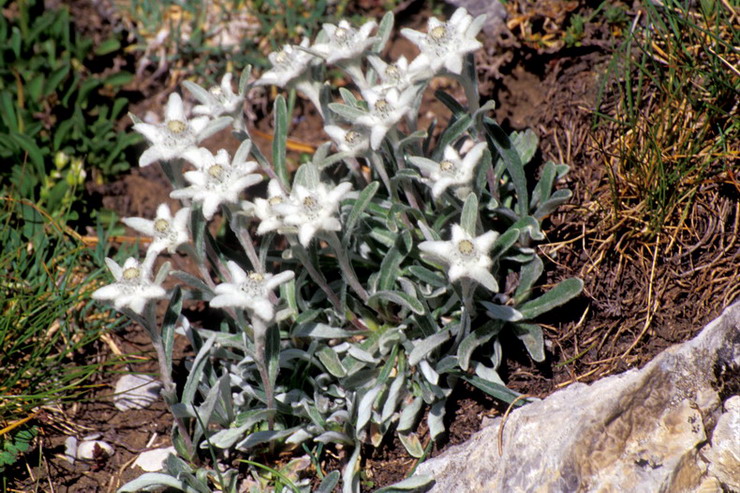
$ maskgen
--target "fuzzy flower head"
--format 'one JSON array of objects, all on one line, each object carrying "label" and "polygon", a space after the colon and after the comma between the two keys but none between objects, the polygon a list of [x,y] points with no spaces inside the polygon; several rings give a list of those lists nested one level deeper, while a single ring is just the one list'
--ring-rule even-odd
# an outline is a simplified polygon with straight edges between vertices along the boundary
[{"label": "fuzzy flower head", "polygon": [[146,137],[153,144],[141,154],[139,161],[140,166],[147,166],[158,160],[169,160],[181,157],[186,150],[194,148],[198,142],[205,138],[204,131],[208,125],[209,118],[204,116],[188,120],[185,115],[182,99],[178,94],[172,92],[166,106],[164,123],[158,124],[152,124],[141,122],[133,124],[133,129]]},{"label": "fuzzy flower head", "polygon": [[434,75],[430,69],[426,58],[417,57],[410,65],[405,56],[401,56],[393,63],[387,63],[378,56],[370,55],[368,60],[380,79],[381,83],[380,86],[384,89],[394,88],[399,91],[402,91],[416,83],[430,78]]},{"label": "fuzzy flower head", "polygon": [[234,92],[232,86],[233,75],[227,72],[222,79],[220,85],[214,86],[207,90],[189,81],[184,81],[185,86],[201,104],[197,105],[193,108],[193,113],[197,115],[204,115],[216,118],[222,115],[234,113],[244,101],[244,95],[239,95]]},{"label": "fuzzy flower head", "polygon": [[255,198],[253,202],[243,201],[243,207],[247,214],[258,218],[260,222],[256,234],[263,235],[269,232],[278,230],[284,226],[284,219],[281,213],[277,210],[277,206],[286,202],[289,198],[284,192],[280,184],[276,179],[272,179],[268,184],[268,196],[266,199],[260,198]]},{"label": "fuzzy flower head", "polygon": [[433,196],[435,200],[448,188],[452,186],[457,187],[463,196],[467,195],[473,180],[475,169],[487,145],[484,141],[471,148],[463,159],[451,144],[445,148],[442,161],[438,162],[422,157],[416,156],[409,157],[409,161],[420,169],[427,179],[426,183],[431,187]]},{"label": "fuzzy flower head", "polygon": [[450,281],[454,282],[462,278],[466,278],[477,282],[492,292],[498,292],[498,284],[490,270],[493,264],[492,259],[487,255],[498,236],[497,232],[491,231],[477,237],[473,237],[469,234],[459,225],[452,225],[452,238],[448,241],[425,241],[419,244],[419,248],[431,261],[443,263],[447,268],[447,274]]},{"label": "fuzzy flower head", "polygon": [[304,38],[299,46],[291,45],[285,45],[281,51],[270,53],[268,58],[272,65],[271,69],[263,74],[256,83],[258,85],[274,85],[280,87],[284,87],[301,78],[309,69],[311,65],[320,59],[305,50],[308,48],[310,42],[308,38]]},{"label": "fuzzy flower head", "polygon": [[420,57],[424,58],[433,72],[438,73],[443,67],[452,73],[460,75],[464,56],[481,48],[482,44],[475,39],[482,28],[485,20],[485,14],[473,19],[464,8],[458,8],[448,22],[442,22],[433,17],[428,20],[427,34],[405,28],[401,30],[401,34],[417,45],[421,51]]},{"label": "fuzzy flower head", "polygon": [[332,125],[326,125],[323,130],[331,137],[339,151],[355,157],[364,155],[368,151],[370,146],[369,139],[369,133],[364,127],[356,127],[346,130],[338,126]]},{"label": "fuzzy flower head", "polygon": [[168,205],[163,203],[157,209],[155,220],[150,220],[139,217],[124,218],[122,222],[133,229],[143,234],[152,238],[148,251],[156,255],[165,249],[170,253],[174,253],[178,246],[189,241],[189,236],[188,223],[190,215],[190,208],[186,207],[179,210],[173,218]]},{"label": "fuzzy flower head", "polygon": [[254,161],[236,160],[232,162],[227,151],[222,149],[214,156],[210,151],[204,148],[198,148],[186,153],[184,157],[195,165],[199,169],[184,173],[184,178],[192,185],[186,188],[172,191],[170,197],[178,199],[189,199],[201,203],[204,217],[210,221],[221,203],[237,203],[239,193],[244,189],[261,181],[263,176],[255,173],[260,166]]},{"label": "fuzzy flower head", "polygon": [[326,60],[326,63],[333,64],[344,61],[353,61],[359,59],[364,53],[376,41],[376,37],[370,37],[370,32],[378,25],[373,21],[369,21],[356,30],[345,20],[341,20],[338,25],[328,24],[323,24],[323,32],[326,36],[327,41],[314,44],[310,49]]},{"label": "fuzzy flower head", "polygon": [[372,150],[378,150],[386,134],[406,115],[414,111],[414,102],[417,92],[415,88],[410,87],[401,92],[394,88],[386,90],[379,87],[363,90],[363,95],[369,106],[370,112],[357,118],[356,123],[370,129],[370,142]]},{"label": "fuzzy flower head", "polygon": [[316,187],[310,188],[300,185],[294,185],[288,202],[274,206],[283,215],[285,225],[297,227],[299,240],[305,248],[318,231],[341,231],[341,224],[335,216],[340,202],[352,188],[351,183],[344,182],[330,189],[325,183],[319,183]]},{"label": "fuzzy flower head", "polygon": [[216,296],[210,302],[210,306],[215,308],[224,307],[232,307],[245,309],[252,315],[259,317],[262,321],[269,322],[274,318],[274,309],[270,297],[272,290],[284,283],[294,278],[294,273],[290,271],[284,271],[276,275],[268,273],[246,272],[236,263],[228,260],[227,267],[231,276],[231,282],[219,284],[215,289]]},{"label": "fuzzy flower head", "polygon": [[141,263],[133,258],[128,258],[121,267],[113,260],[109,258],[104,259],[116,282],[97,289],[91,297],[96,300],[113,302],[114,307],[118,310],[128,308],[140,315],[150,300],[165,298],[166,292],[161,286],[150,281],[150,273],[154,257],[153,256]]}]

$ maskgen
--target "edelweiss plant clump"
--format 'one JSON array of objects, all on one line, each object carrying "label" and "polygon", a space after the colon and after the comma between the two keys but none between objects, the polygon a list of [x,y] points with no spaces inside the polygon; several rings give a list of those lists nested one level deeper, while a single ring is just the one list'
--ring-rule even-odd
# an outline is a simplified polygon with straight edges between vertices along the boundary
[{"label": "edelweiss plant clump", "polygon": [[[344,21],[325,25],[318,37],[269,55],[273,67],[255,81],[245,69],[235,93],[228,73],[220,86],[207,90],[189,82],[185,86],[200,103],[189,117],[178,94],[171,95],[162,125],[144,124],[134,117],[134,128],[152,142],[139,161],[142,167],[159,161],[174,186],[170,196],[183,204],[176,212],[161,204],[155,218],[128,218],[123,222],[152,239],[143,262],[130,258],[122,266],[108,261],[115,282],[94,292],[94,298],[110,301],[148,329],[159,357],[163,394],[175,417],[173,443],[178,453],[167,458],[163,473],[147,473],[119,491],[164,485],[186,491],[240,491],[257,485],[258,468],[249,480],[232,468],[234,459],[287,449],[318,453],[323,446],[333,446],[345,463],[343,472],[327,472],[320,489],[331,492],[341,479],[343,492],[359,491],[362,443],[379,444],[394,433],[413,457],[423,458],[427,452],[415,430],[426,409],[428,431],[434,440],[443,433],[446,398],[464,381],[510,403],[517,397],[496,374],[505,352],[498,335],[510,331],[520,339],[535,362],[545,358],[542,328],[534,322],[539,315],[579,294],[582,282],[571,278],[536,297],[535,285],[544,268],[532,244],[543,239],[539,221],[571,196],[567,190],[553,191],[554,182],[568,171],[567,165],[546,162],[534,187],[528,185],[524,168],[536,152],[537,140],[531,131],[506,135],[488,115],[493,103],[479,104],[473,54],[482,45],[476,39],[484,21],[459,8],[447,23],[431,18],[426,32],[401,30],[421,51],[413,60],[386,60],[381,56],[393,26],[393,14],[357,28]],[[242,104],[251,87],[273,85],[298,92],[318,106],[329,140],[318,148],[309,161],[293,170],[285,158],[289,116],[283,95],[274,101],[275,133],[270,160],[253,144],[243,120]],[[467,96],[462,102],[440,91],[434,95],[451,111],[447,124],[419,125],[426,88],[435,76],[457,79]],[[182,392],[177,394],[172,378],[172,348],[176,324],[182,327],[196,353]],[[243,142],[234,156],[200,147],[202,140],[229,125]],[[177,250],[193,257],[198,272],[172,271],[166,262],[153,281],[150,273],[157,257]],[[182,313],[183,304],[201,300],[219,315],[201,327],[192,326]],[[336,90],[324,82],[327,66],[343,71],[352,84]],[[167,296],[170,303],[162,324],[155,322],[154,302]],[[225,221],[231,233],[212,237],[210,221]],[[414,489],[429,480],[415,477],[395,485],[399,489]],[[297,489],[309,491],[308,472],[294,475]],[[168,294],[160,284],[168,274],[181,282]],[[265,193],[253,187],[266,180]]]}]

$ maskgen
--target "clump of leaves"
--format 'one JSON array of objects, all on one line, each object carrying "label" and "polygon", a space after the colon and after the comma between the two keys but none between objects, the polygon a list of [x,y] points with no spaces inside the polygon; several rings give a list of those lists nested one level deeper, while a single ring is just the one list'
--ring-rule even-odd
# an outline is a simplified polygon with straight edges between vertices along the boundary
[{"label": "clump of leaves", "polygon": [[21,455],[29,451],[32,446],[32,442],[38,433],[38,428],[34,427],[12,431],[0,436],[0,473],[4,472],[8,466],[14,465]]},{"label": "clump of leaves", "polygon": [[0,16],[0,142],[0,156],[5,164],[0,172],[0,177],[7,178],[19,196],[39,204],[59,219],[79,197],[86,173],[92,170],[105,179],[129,168],[126,150],[140,140],[139,136],[119,133],[115,123],[126,111],[128,100],[117,95],[121,87],[132,79],[132,74],[122,71],[98,74],[101,59],[119,50],[120,42],[114,37],[93,48],[93,40],[77,35],[68,8],[48,9],[41,0],[30,0],[14,4],[19,8],[6,15]]},{"label": "clump of leaves", "polygon": [[[473,52],[482,45],[475,39],[484,21],[458,9],[447,23],[431,19],[428,32],[401,31],[420,48],[418,58],[387,63],[380,57],[394,27],[393,13],[355,29],[346,20],[335,26],[327,23],[312,45],[290,46],[270,55],[274,67],[253,84],[294,88],[315,105],[333,142],[324,143],[294,171],[286,152],[291,116],[285,96],[276,97],[271,159],[255,144],[241,123],[243,108],[230,104],[249,93],[249,70],[243,73],[236,93],[229,84],[207,90],[191,83],[184,84],[210,116],[188,118],[180,95],[170,94],[163,125],[135,121],[135,127],[153,142],[139,161],[145,167],[159,159],[174,188],[170,196],[183,200],[180,221],[161,205],[156,218],[128,218],[127,224],[154,238],[142,263],[130,257],[123,266],[108,262],[116,281],[92,295],[110,302],[148,330],[158,354],[166,401],[177,420],[172,439],[179,456],[167,459],[165,473],[147,474],[121,488],[122,492],[160,485],[207,492],[211,483],[221,490],[236,491],[236,471],[227,467],[197,467],[203,449],[214,463],[225,464],[236,454],[257,457],[280,449],[292,450],[303,444],[341,446],[347,451],[341,479],[345,493],[359,492],[362,444],[380,445],[386,437],[396,435],[412,457],[421,458],[426,454],[416,427],[424,415],[432,441],[444,435],[447,400],[457,386],[466,381],[508,403],[524,405],[527,400],[506,386],[498,371],[504,358],[503,333],[515,335],[535,362],[546,360],[543,331],[537,320],[544,313],[573,299],[583,289],[580,279],[566,279],[544,291],[537,283],[545,270],[534,244],[545,239],[540,222],[572,195],[555,185],[568,171],[568,165],[545,162],[537,181],[530,184],[527,171],[539,144],[534,131],[507,133],[488,115],[495,104],[479,101]],[[419,116],[429,82],[440,76],[455,78],[466,95],[465,101],[439,90],[434,95],[447,109],[450,117],[421,126]],[[175,326],[180,325],[196,355],[180,395],[171,377]],[[243,141],[233,157],[197,146],[202,139],[229,124]],[[154,277],[150,271],[157,257],[179,248],[191,254],[200,277],[163,265]],[[202,300],[224,315],[202,327],[191,326],[182,312],[189,300]],[[166,297],[160,284],[169,273],[182,283],[171,292],[163,322],[157,321],[153,300]],[[240,202],[237,194],[266,177],[270,176],[266,197]],[[220,211],[234,236],[213,237],[207,223]],[[332,65],[355,84],[334,89],[325,80]],[[392,488],[409,491],[427,483],[429,478],[411,477]],[[322,491],[332,490],[341,476],[337,472],[324,475]],[[288,485],[276,467],[268,475]],[[290,481],[305,492],[308,480]]]}]

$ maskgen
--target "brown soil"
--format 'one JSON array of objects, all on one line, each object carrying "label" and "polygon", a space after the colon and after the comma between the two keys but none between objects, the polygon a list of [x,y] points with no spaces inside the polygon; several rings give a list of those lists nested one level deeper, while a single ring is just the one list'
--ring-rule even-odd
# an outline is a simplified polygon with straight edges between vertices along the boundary
[{"label": "brown soil", "polygon": [[[615,198],[604,163],[608,161],[604,143],[611,135],[592,131],[593,111],[603,75],[615,44],[607,27],[590,24],[580,47],[539,49],[507,30],[485,39],[486,47],[478,56],[483,95],[497,100],[496,118],[507,130],[533,128],[541,140],[539,161],[554,160],[572,165],[565,184],[575,193],[572,202],[550,217],[545,225],[548,241],[539,248],[548,260],[546,271],[547,285],[576,275],[586,282],[583,295],[544,320],[549,355],[545,364],[534,365],[514,340],[508,345],[502,376],[514,390],[542,398],[574,381],[589,382],[607,375],[641,366],[666,347],[691,338],[740,293],[733,281],[740,272],[740,250],[735,242],[738,235],[738,189],[709,183],[698,195],[683,228],[663,237],[634,236],[634,223],[611,215]],[[61,492],[112,491],[141,472],[127,466],[156,432],[156,445],[168,445],[171,420],[163,406],[123,414],[115,411],[109,398],[116,373],[100,376],[100,389],[91,400],[56,413],[47,412],[42,428],[41,466],[17,472],[19,489]],[[157,168],[135,169],[115,183],[90,189],[93,197],[122,216],[151,216],[169,188]],[[447,436],[432,447],[431,456],[477,432],[484,418],[506,411],[497,401],[471,388],[457,391],[446,413],[450,427]],[[364,483],[366,491],[401,480],[416,464],[396,439],[376,449],[365,448]],[[72,466],[59,457],[69,431],[95,430],[118,449],[109,460]],[[131,325],[109,338],[124,353],[148,357],[130,369],[154,372],[148,341],[140,328]],[[157,112],[174,82],[160,80],[158,85],[145,87],[133,112],[140,115],[150,108]],[[318,119],[307,112],[291,134],[298,141],[314,145],[324,140]],[[544,16],[561,27],[577,2],[549,1],[550,12],[527,13],[533,19]],[[423,26],[428,13],[413,6],[397,14],[400,22],[413,27]],[[256,127],[269,132],[270,122],[257,102],[251,112],[257,117]],[[343,453],[326,454],[325,471],[339,467]],[[95,9],[81,10],[94,20],[86,25],[104,28]],[[425,445],[428,439],[423,423],[417,431]],[[526,8],[527,2],[511,2],[511,8]],[[179,359],[187,354],[188,347],[179,347]],[[217,142],[233,150],[235,142]],[[366,2],[368,9],[378,8],[374,2]],[[29,455],[28,464],[39,462]],[[88,5],[82,0],[74,6]]]}]

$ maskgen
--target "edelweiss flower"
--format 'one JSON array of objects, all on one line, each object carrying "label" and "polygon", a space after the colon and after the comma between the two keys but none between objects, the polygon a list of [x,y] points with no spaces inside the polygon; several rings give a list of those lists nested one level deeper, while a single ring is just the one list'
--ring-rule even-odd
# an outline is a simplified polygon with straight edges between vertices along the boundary
[{"label": "edelweiss flower", "polygon": [[370,142],[373,150],[377,150],[388,131],[408,113],[413,110],[413,103],[416,96],[416,89],[410,87],[401,92],[393,88],[386,90],[377,90],[380,88],[371,88],[362,93],[370,108],[370,112],[357,118],[356,123],[371,130]]},{"label": "edelweiss flower", "polygon": [[271,231],[275,231],[284,226],[284,219],[280,213],[275,209],[276,205],[281,204],[287,201],[288,197],[283,191],[281,185],[277,180],[273,179],[268,184],[268,199],[257,198],[252,202],[245,201],[243,203],[247,213],[252,216],[256,216],[260,221],[256,234],[262,235]]},{"label": "edelweiss flower", "polygon": [[314,44],[310,49],[326,60],[327,64],[335,64],[342,61],[359,59],[368,48],[376,41],[376,37],[369,37],[370,33],[377,25],[375,21],[370,21],[361,26],[359,30],[355,30],[346,20],[341,20],[338,25],[328,24],[323,24],[323,32],[327,35],[328,41]]},{"label": "edelweiss flower", "polygon": [[188,223],[190,215],[190,208],[186,207],[179,210],[173,219],[168,204],[160,204],[157,211],[154,221],[139,217],[123,218],[123,223],[145,235],[154,238],[147,251],[157,254],[166,249],[170,253],[174,253],[178,246],[189,241],[189,236]]},{"label": "edelweiss flower", "polygon": [[233,75],[227,72],[223,77],[220,86],[214,86],[207,90],[198,85],[188,81],[182,82],[185,86],[201,104],[193,107],[193,113],[197,115],[206,115],[215,118],[225,114],[231,114],[237,110],[244,100],[244,96],[234,93],[232,86],[232,81]]},{"label": "edelweiss flower", "polygon": [[267,273],[263,274],[252,272],[247,273],[233,261],[227,261],[227,267],[231,276],[232,282],[219,284],[215,289],[216,296],[210,301],[210,307],[235,307],[245,309],[266,322],[271,320],[274,316],[274,309],[269,297],[271,291],[281,284],[293,279],[294,275],[293,271],[285,271],[275,275]]},{"label": "edelweiss flower", "polygon": [[474,280],[493,292],[498,292],[498,284],[494,277],[489,271],[493,263],[488,254],[498,236],[497,232],[491,231],[474,238],[458,225],[452,225],[452,237],[450,241],[425,241],[419,244],[419,249],[429,256],[431,260],[440,262],[448,266],[447,274],[450,281],[453,282],[463,278]]},{"label": "edelweiss flower", "polygon": [[365,129],[353,128],[349,130],[345,130],[339,126],[331,125],[324,126],[324,131],[332,138],[340,152],[345,152],[353,156],[362,156],[369,148],[369,136]]},{"label": "edelweiss flower", "polygon": [[424,57],[433,71],[437,74],[442,67],[455,74],[461,74],[464,55],[482,48],[482,44],[475,38],[482,28],[485,18],[484,14],[473,19],[464,8],[458,8],[448,22],[444,23],[433,17],[428,20],[428,28],[426,34],[406,28],[401,30],[401,34],[417,45],[421,51],[420,57]]},{"label": "edelweiss flower", "polygon": [[150,281],[150,272],[154,256],[148,258],[141,264],[135,258],[128,258],[121,267],[110,258],[104,259],[116,282],[98,289],[91,295],[94,300],[112,301],[116,309],[130,308],[134,313],[141,314],[149,300],[164,298],[167,292],[160,286]]},{"label": "edelweiss flower", "polygon": [[339,203],[352,187],[351,183],[343,182],[329,191],[325,184],[321,183],[314,189],[309,189],[301,185],[295,185],[291,193],[290,199],[287,203],[274,205],[274,209],[282,214],[285,224],[297,227],[300,242],[304,247],[308,246],[314,235],[319,231],[341,231],[341,224],[335,216]]},{"label": "edelweiss flower", "polygon": [[163,124],[135,123],[132,128],[146,137],[153,144],[140,155],[139,166],[147,166],[158,160],[168,160],[182,156],[184,152],[195,147],[197,143],[220,130],[230,123],[227,118],[209,125],[210,118],[203,116],[189,120],[185,117],[185,113],[181,97],[175,93],[171,93],[165,111],[165,120]]},{"label": "edelweiss flower", "polygon": [[284,87],[303,76],[308,70],[312,63],[321,60],[314,55],[301,48],[308,48],[310,42],[308,38],[304,38],[299,46],[289,45],[285,45],[280,52],[269,53],[268,58],[272,64],[272,69],[264,73],[256,83],[258,85],[274,85],[280,87]]},{"label": "edelweiss flower", "polygon": [[256,162],[247,161],[231,162],[228,152],[222,148],[215,156],[208,150],[204,148],[198,148],[187,153],[183,156],[197,166],[198,170],[184,173],[184,178],[191,183],[190,187],[172,191],[170,197],[178,199],[191,199],[197,202],[202,202],[202,208],[205,218],[210,220],[213,216],[221,203],[236,203],[240,192],[244,189],[261,181],[262,176],[253,172],[260,168]]},{"label": "edelweiss flower", "polygon": [[474,175],[474,170],[487,146],[484,141],[475,145],[462,159],[457,151],[450,144],[445,148],[443,160],[439,163],[423,157],[417,156],[410,156],[409,161],[420,169],[428,179],[427,183],[431,186],[433,196],[435,200],[450,186],[454,186],[466,188],[471,185]]},{"label": "edelweiss flower", "polygon": [[407,59],[403,56],[399,57],[395,63],[389,64],[376,55],[370,55],[368,60],[379,76],[381,81],[381,87],[385,89],[395,88],[400,92],[417,82],[431,78],[434,74],[430,69],[426,58],[418,57],[409,65]]}]

